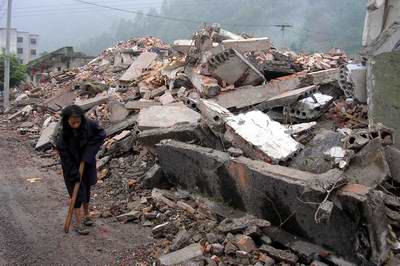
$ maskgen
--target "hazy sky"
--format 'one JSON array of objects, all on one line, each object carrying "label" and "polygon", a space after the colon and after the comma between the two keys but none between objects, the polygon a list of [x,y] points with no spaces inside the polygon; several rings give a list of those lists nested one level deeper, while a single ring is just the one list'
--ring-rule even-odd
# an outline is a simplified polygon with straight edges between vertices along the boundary
[{"label": "hazy sky", "polygon": [[[40,47],[42,51],[50,51],[66,45],[78,46],[83,41],[90,37],[98,35],[109,30],[112,25],[121,18],[130,18],[134,15],[130,14],[92,6],[72,0],[13,0],[12,26],[21,31],[25,31],[40,34],[41,38]],[[150,8],[154,7],[158,9],[162,0],[87,0],[90,2],[117,7],[124,9],[140,11],[146,11]],[[6,12],[5,7],[8,0],[0,0],[0,19],[1,27],[6,26],[6,20],[5,16]]]}]

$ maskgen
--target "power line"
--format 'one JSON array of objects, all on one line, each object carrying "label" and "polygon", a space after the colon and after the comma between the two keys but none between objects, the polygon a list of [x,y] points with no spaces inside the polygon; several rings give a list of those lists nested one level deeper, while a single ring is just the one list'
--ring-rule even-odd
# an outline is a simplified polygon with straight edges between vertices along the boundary
[{"label": "power line", "polygon": [[[156,18],[161,19],[173,21],[183,22],[197,24],[202,24],[206,22],[204,21],[200,21],[182,18],[169,17],[167,16],[150,14],[146,14],[142,12],[131,10],[124,9],[111,6],[99,4],[82,0],[72,0],[74,1],[87,4],[90,5],[118,11],[135,14],[138,15],[142,15],[148,17]],[[276,24],[266,25],[254,25],[234,24],[223,24],[228,26],[243,27],[279,27],[281,26]]]}]

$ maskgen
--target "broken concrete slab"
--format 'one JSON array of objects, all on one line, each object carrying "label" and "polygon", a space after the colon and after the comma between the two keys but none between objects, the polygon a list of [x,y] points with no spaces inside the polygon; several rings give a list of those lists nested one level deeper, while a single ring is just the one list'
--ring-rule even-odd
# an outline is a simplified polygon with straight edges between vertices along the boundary
[{"label": "broken concrete slab", "polygon": [[228,49],[223,52],[216,55],[208,59],[208,69],[212,75],[226,82],[230,85],[234,85],[238,87],[248,85],[258,85],[262,84],[265,80],[265,78],[260,71],[259,71],[242,55],[233,49]]},{"label": "broken concrete slab", "polygon": [[197,135],[196,132],[199,125],[193,124],[179,124],[171,127],[165,128],[161,128],[145,130],[139,133],[138,137],[145,146],[151,147],[158,143],[164,139],[172,139],[177,140],[183,142],[191,142],[196,139]]},{"label": "broken concrete slab", "polygon": [[313,86],[310,86],[285,92],[277,96],[271,98],[255,106],[254,108],[263,111],[276,107],[284,106],[288,106],[293,104],[302,99],[310,96],[318,91],[318,87],[315,85],[311,85]]},{"label": "broken concrete slab", "polygon": [[110,111],[110,122],[113,123],[121,122],[127,118],[129,114],[129,110],[127,110],[124,106],[124,105],[117,101],[112,100],[114,101],[109,101],[108,103]]},{"label": "broken concrete slab", "polygon": [[35,149],[39,151],[43,151],[52,147],[52,141],[57,132],[59,124],[56,122],[51,122],[42,132],[40,137],[35,147]]},{"label": "broken concrete slab", "polygon": [[121,76],[119,80],[127,82],[132,81],[136,79],[142,75],[143,69],[149,68],[158,56],[156,53],[148,52],[144,52],[138,57],[137,57],[131,65],[122,76]]},{"label": "broken concrete slab", "polygon": [[245,53],[255,51],[265,51],[270,49],[271,47],[271,42],[269,38],[265,37],[263,38],[252,38],[240,40],[225,40],[221,43],[225,50],[226,49],[234,49],[240,53]]},{"label": "broken concrete slab", "polygon": [[161,256],[158,261],[161,266],[167,266],[178,265],[203,256],[203,249],[201,245],[197,243],[189,246],[180,250]]},{"label": "broken concrete slab", "polygon": [[173,105],[169,106],[154,106],[143,109],[140,111],[138,119],[138,126],[140,130],[160,128],[165,128],[174,126],[178,124],[197,124],[201,117],[201,115],[189,108],[184,105]]},{"label": "broken concrete slab", "polygon": [[367,103],[368,98],[367,93],[366,79],[367,71],[367,67],[362,65],[356,64],[349,64],[345,67],[348,69],[349,73],[349,81],[353,86],[354,95],[355,99],[362,103]]},{"label": "broken concrete slab", "polygon": [[103,93],[96,96],[97,97],[90,98],[86,100],[82,100],[78,99],[76,100],[75,104],[79,106],[82,110],[87,111],[96,106],[106,103],[109,99],[109,97],[107,93]]},{"label": "broken concrete slab", "polygon": [[[397,52],[384,53],[370,59],[368,64],[367,81],[367,87],[369,100],[368,101],[368,116],[370,125],[381,123],[390,128],[394,129],[394,138],[398,140],[400,139],[400,120],[397,118],[400,117],[400,90],[397,88],[400,83],[400,58],[400,51]],[[395,143],[396,148],[400,148],[400,140]]]},{"label": "broken concrete slab", "polygon": [[311,79],[312,84],[317,85],[323,85],[335,82],[337,82],[339,78],[340,73],[340,69],[338,68],[333,68],[335,69],[321,70],[323,71],[312,72],[307,74],[307,78]]},{"label": "broken concrete slab", "polygon": [[349,165],[344,174],[347,178],[353,182],[367,186],[372,188],[376,188],[379,185],[391,175],[389,166],[386,161],[384,149],[383,148],[380,139],[373,139],[359,152],[352,159]]},{"label": "broken concrete slab", "polygon": [[145,100],[140,100],[138,101],[130,101],[125,104],[125,108],[129,110],[141,110],[141,109],[153,106],[159,106],[162,104],[160,103],[155,101]]},{"label": "broken concrete slab", "polygon": [[199,93],[202,96],[206,98],[211,98],[216,96],[220,93],[221,89],[220,85],[219,85],[217,80],[215,78],[208,76],[201,75],[198,70],[200,69],[187,67],[185,71],[185,73],[189,78],[193,85]]},{"label": "broken concrete slab", "polygon": [[159,96],[159,100],[162,104],[163,105],[168,105],[172,103],[176,102],[176,100],[172,95],[170,92],[165,92],[160,98]]},{"label": "broken concrete slab", "polygon": [[[268,162],[282,162],[287,160],[291,157],[301,148],[301,144],[294,140],[290,135],[286,133],[286,128],[279,123],[272,120],[265,114],[260,111],[252,111],[245,114],[240,114],[236,116],[227,117],[227,130],[226,135],[228,135],[234,146],[241,148],[250,158],[256,159]],[[286,145],[282,145],[283,142]]]},{"label": "broken concrete slab", "polygon": [[[335,204],[330,218],[330,222],[317,224],[314,219],[318,205],[311,205],[306,202],[319,202],[326,193],[325,189],[336,184],[341,171],[330,171],[322,176],[289,168],[252,160],[243,157],[232,158],[226,153],[202,147],[177,142],[170,140],[165,140],[156,146],[158,157],[164,172],[171,182],[178,185],[191,192],[203,194],[218,200],[229,203],[234,207],[259,217],[267,219],[279,227],[285,221],[283,229],[303,237],[307,240],[330,249],[351,260],[356,260],[353,250],[357,247],[358,237],[368,237],[360,229],[362,217],[362,212],[349,212],[343,210]],[[352,197],[352,202],[358,205],[363,198]],[[349,198],[340,197],[340,204],[344,204]]]},{"label": "broken concrete slab", "polygon": [[73,104],[77,96],[77,94],[73,91],[65,91],[67,92],[63,92],[59,95],[53,97],[44,101],[43,104],[47,106],[49,108],[54,111],[58,111],[64,108],[65,107]]},{"label": "broken concrete slab", "polygon": [[[364,48],[362,52],[363,55],[370,56],[375,56],[384,53],[394,51],[398,51],[400,47],[399,45],[400,35],[400,23],[398,21],[390,26],[390,27],[383,31],[381,35],[373,42],[369,46]],[[397,1],[392,1],[393,3]]]},{"label": "broken concrete slab", "polygon": [[305,74],[301,73],[272,80],[264,85],[258,86],[246,86],[238,88],[232,91],[226,92],[216,97],[217,103],[224,107],[228,109],[233,109],[238,110],[252,106],[291,90],[302,87],[305,83],[304,82]]},{"label": "broken concrete slab", "polygon": [[137,122],[138,116],[136,115],[132,115],[125,120],[118,123],[114,124],[110,126],[105,129],[107,137],[118,133],[132,126]]}]

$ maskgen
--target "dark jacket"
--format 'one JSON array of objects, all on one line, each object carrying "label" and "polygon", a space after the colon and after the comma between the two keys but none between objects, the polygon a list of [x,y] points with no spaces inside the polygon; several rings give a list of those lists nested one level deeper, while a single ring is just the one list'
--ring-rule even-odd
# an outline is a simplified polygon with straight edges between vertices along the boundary
[{"label": "dark jacket", "polygon": [[73,134],[66,134],[60,133],[56,140],[56,145],[61,161],[65,181],[67,185],[79,181],[80,178],[79,173],[79,166],[81,161],[85,161],[85,170],[82,178],[87,185],[94,185],[97,181],[96,158],[97,153],[103,144],[106,137],[105,131],[95,121],[88,119],[84,122],[78,131],[77,137]]}]

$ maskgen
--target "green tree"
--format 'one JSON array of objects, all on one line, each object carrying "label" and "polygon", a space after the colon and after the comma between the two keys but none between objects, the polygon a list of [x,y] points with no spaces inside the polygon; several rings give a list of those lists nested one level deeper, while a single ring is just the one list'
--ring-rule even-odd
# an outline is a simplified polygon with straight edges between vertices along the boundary
[{"label": "green tree", "polygon": [[[19,85],[25,78],[26,70],[26,66],[20,63],[19,59],[14,55],[11,56],[10,65],[10,87],[14,87]],[[4,80],[4,64],[5,56],[3,52],[0,56],[0,76],[1,88],[3,88]]]}]

